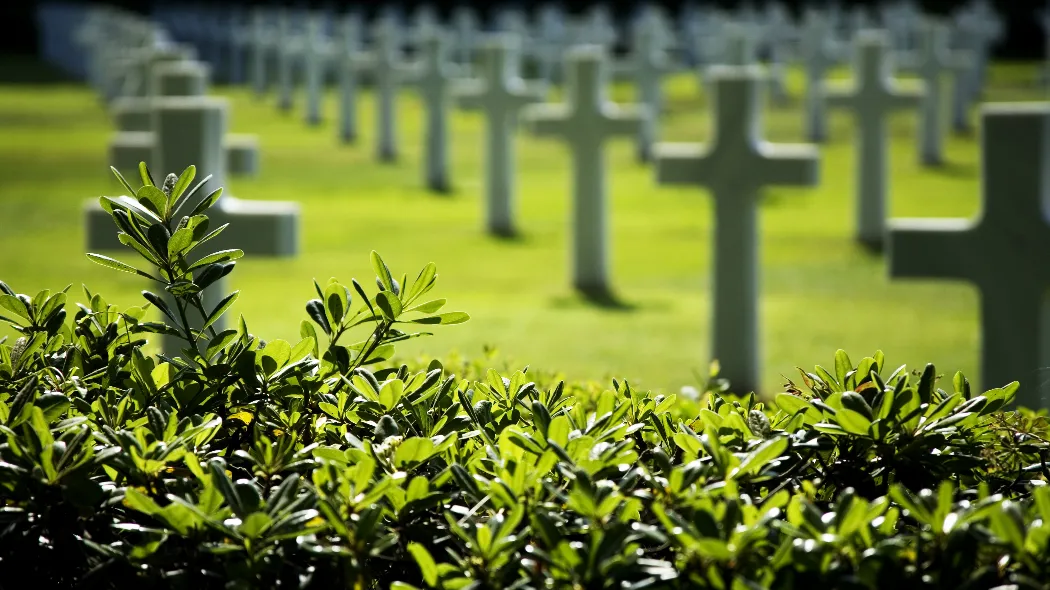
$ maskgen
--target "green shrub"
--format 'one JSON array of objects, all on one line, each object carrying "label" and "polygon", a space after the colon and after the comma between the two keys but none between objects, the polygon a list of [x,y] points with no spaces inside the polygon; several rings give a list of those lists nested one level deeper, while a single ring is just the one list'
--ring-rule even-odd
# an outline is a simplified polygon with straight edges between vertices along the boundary
[{"label": "green shrub", "polygon": [[[318,298],[307,303],[300,342],[261,341],[242,319],[235,330],[213,329],[236,293],[212,310],[205,310],[199,291],[231,271],[241,252],[193,253],[211,237],[206,214],[219,193],[200,198],[189,190],[193,168],[156,188],[143,166],[143,186],[131,198],[103,199],[128,247],[145,261],[136,266],[93,254],[93,261],[147,278],[165,297],[145,290],[146,305],[122,309],[91,293],[67,316],[68,289],[22,296],[0,282],[3,319],[21,334],[13,344],[0,343],[0,581],[23,580],[37,588],[725,588],[1041,587],[1050,577],[1050,493],[1047,482],[1048,428],[1043,414],[1007,411],[1017,384],[977,394],[959,373],[946,383],[933,368],[888,370],[880,352],[855,364],[840,350],[831,371],[818,367],[772,402],[708,391],[698,405],[634,389],[622,381],[607,389],[556,382],[527,370],[498,372],[467,362],[409,365],[390,363],[394,343],[420,335],[409,328],[466,321],[465,313],[439,313],[445,300],[423,298],[436,284],[435,266],[397,280],[377,253],[371,256],[378,290],[371,296],[359,282],[316,284]],[[141,351],[149,335],[181,338],[186,344],[180,357],[149,356]],[[166,322],[145,322],[149,307],[159,307]],[[186,319],[195,313],[210,321],[199,329]]]}]

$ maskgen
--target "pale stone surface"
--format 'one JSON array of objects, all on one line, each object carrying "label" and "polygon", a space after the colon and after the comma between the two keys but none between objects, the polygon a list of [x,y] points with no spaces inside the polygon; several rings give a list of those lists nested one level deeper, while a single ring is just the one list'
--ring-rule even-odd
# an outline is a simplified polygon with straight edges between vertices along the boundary
[{"label": "pale stone surface", "polygon": [[254,7],[251,12],[250,81],[253,91],[258,98],[262,96],[267,92],[269,81],[267,74],[267,64],[271,49],[271,34],[268,27],[266,11],[259,7]]},{"label": "pale stone surface", "polygon": [[376,87],[377,112],[376,157],[380,162],[392,162],[397,160],[398,156],[396,99],[398,89],[404,75],[404,66],[401,60],[401,44],[400,35],[394,20],[390,18],[384,18],[378,24],[374,33],[374,48],[369,61]]},{"label": "pale stone surface", "polygon": [[[109,164],[125,174],[137,175],[138,162],[149,161],[156,139],[153,129],[154,117],[154,102],[157,97],[202,96],[208,91],[209,66],[195,61],[157,63],[153,69],[150,97],[122,99],[126,112],[135,112],[144,122],[141,128],[126,130],[120,128],[109,144]],[[258,140],[255,136],[241,135],[229,135],[224,139],[228,174],[240,176],[253,176],[258,174],[260,165]]]},{"label": "pale stone surface", "polygon": [[656,140],[660,114],[663,108],[663,98],[662,85],[664,76],[672,69],[669,57],[662,45],[660,25],[654,20],[639,22],[632,32],[633,40],[631,53],[625,63],[616,64],[616,73],[629,76],[633,80],[637,101],[646,108],[650,116],[643,118],[640,123],[636,137],[636,153],[639,161],[648,162],[651,158],[652,145]]},{"label": "pale stone surface", "polygon": [[303,66],[305,74],[306,103],[305,120],[308,125],[315,126],[320,124],[323,118],[322,105],[327,68],[332,48],[324,32],[325,15],[320,13],[312,13],[307,17],[305,38],[303,46]]},{"label": "pale stone surface", "polygon": [[519,41],[514,35],[500,34],[488,38],[480,47],[480,78],[464,83],[455,93],[458,104],[465,109],[483,111],[486,118],[485,166],[486,226],[489,232],[498,235],[509,236],[516,234],[515,219],[516,211],[514,137],[519,112],[525,105],[542,100],[545,94],[544,89],[529,85],[518,75]]},{"label": "pale stone surface", "polygon": [[822,89],[828,70],[837,64],[839,51],[833,38],[830,26],[823,15],[814,10],[808,10],[805,15],[801,44],[801,57],[806,79],[804,100],[805,130],[807,139],[812,142],[822,143],[827,140],[827,107]]},{"label": "pale stone surface", "polygon": [[363,66],[361,47],[362,28],[359,13],[348,13],[343,16],[339,25],[339,37],[335,61],[338,72],[340,105],[340,117],[339,136],[343,143],[355,143],[357,136],[357,92],[359,71]]},{"label": "pale stone surface", "polygon": [[[154,100],[154,128],[158,138],[148,163],[155,179],[164,178],[169,172],[180,173],[191,164],[196,166],[198,180],[211,175],[212,179],[199,192],[201,198],[221,186],[225,186],[225,153],[223,142],[226,132],[227,100],[211,97],[162,97]],[[239,201],[226,193],[209,214],[212,228],[230,222],[227,230],[209,244],[209,252],[232,247],[242,249],[247,256],[292,256],[298,252],[299,210],[297,203]],[[123,248],[116,239],[116,230],[108,215],[100,215],[101,209],[94,200],[88,207],[87,248],[92,251]],[[210,312],[227,292],[225,281],[221,280],[204,292],[205,308]],[[163,338],[162,349],[167,355],[179,355],[178,340]],[[190,318],[198,327],[202,322],[201,317],[197,315]],[[216,331],[223,330],[223,325],[216,325]]]},{"label": "pale stone surface", "polygon": [[770,79],[770,92],[774,101],[779,104],[785,103],[789,98],[786,83],[787,64],[790,47],[798,41],[799,34],[787,8],[781,2],[771,2],[766,9],[763,36],[768,52]]},{"label": "pale stone surface", "polygon": [[890,227],[889,272],[893,278],[929,278],[967,281],[979,289],[981,316],[981,388],[1001,387],[1015,380],[1021,383],[1016,403],[1029,408],[1050,408],[1050,393],[1044,373],[1050,364],[1050,339],[1047,288],[1050,283],[1050,268],[1046,258],[1050,248],[1050,190],[1050,104],[988,104],[982,110],[982,174],[983,210],[977,219],[892,219]]},{"label": "pale stone surface", "polygon": [[808,145],[775,145],[761,139],[762,86],[765,77],[759,66],[744,67],[715,67],[711,72],[714,101],[712,107],[714,131],[710,144],[658,144],[655,149],[657,180],[660,184],[682,184],[706,187],[714,199],[715,223],[713,318],[713,356],[720,361],[722,376],[728,379],[735,391],[754,391],[759,385],[761,351],[758,311],[759,254],[758,203],[763,187],[784,185],[811,186],[818,182],[819,160],[815,147]]},{"label": "pale stone surface", "polygon": [[825,92],[831,106],[851,109],[855,118],[857,152],[855,164],[856,175],[856,239],[862,244],[874,250],[882,250],[885,234],[889,175],[888,166],[887,117],[893,111],[914,108],[919,105],[923,94],[922,90],[906,90],[898,88],[892,77],[893,66],[889,40],[882,31],[862,31],[856,38],[855,74],[857,82],[851,87],[830,83]]},{"label": "pale stone surface", "polygon": [[418,89],[426,110],[426,123],[423,142],[425,152],[424,179],[429,189],[436,192],[448,192],[452,188],[449,168],[448,115],[452,81],[459,76],[459,70],[448,59],[449,45],[444,35],[436,30],[432,30],[420,41],[421,61],[413,65],[408,75],[411,83]]},{"label": "pale stone surface", "polygon": [[573,214],[572,285],[580,291],[600,295],[610,293],[608,233],[608,215],[604,145],[607,140],[617,136],[636,135],[647,115],[645,107],[639,105],[619,106],[608,100],[606,93],[605,51],[601,46],[583,45],[570,50],[565,60],[567,74],[566,103],[530,105],[524,116],[536,135],[560,138],[571,151],[573,163]]},{"label": "pale stone surface", "polygon": [[969,65],[968,60],[951,52],[949,46],[949,30],[945,22],[930,18],[924,23],[920,34],[917,69],[924,82],[925,90],[921,106],[921,126],[919,148],[920,163],[929,166],[938,166],[944,163],[943,147],[944,125],[947,113],[945,97],[943,93],[943,78],[948,74],[956,84]]},{"label": "pale stone surface", "polygon": [[461,5],[456,7],[452,15],[452,28],[455,40],[453,49],[454,61],[461,66],[470,68],[473,64],[473,57],[479,33],[479,24],[477,14],[471,6]]},{"label": "pale stone surface", "polygon": [[292,110],[296,75],[295,71],[301,52],[300,42],[293,34],[292,16],[289,10],[283,9],[278,12],[275,42],[277,69],[277,89],[278,93],[277,106],[280,111],[288,111]]}]

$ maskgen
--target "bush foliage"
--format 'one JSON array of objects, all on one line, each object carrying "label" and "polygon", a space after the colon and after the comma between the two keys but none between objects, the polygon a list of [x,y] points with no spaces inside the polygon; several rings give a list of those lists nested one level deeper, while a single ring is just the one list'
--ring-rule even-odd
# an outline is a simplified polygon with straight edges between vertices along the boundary
[{"label": "bush foliage", "polygon": [[[446,301],[424,297],[435,287],[436,269],[430,264],[413,279],[395,276],[378,254],[371,254],[377,282],[373,295],[359,282],[316,284],[317,298],[307,303],[300,342],[262,341],[242,318],[235,329],[216,329],[237,293],[206,310],[200,291],[231,272],[241,251],[197,252],[224,228],[210,228],[207,213],[221,193],[199,196],[192,168],[156,187],[143,165],[143,186],[123,198],[102,198],[137,266],[92,253],[94,261],[151,281],[142,306],[122,308],[85,289],[84,303],[68,306],[69,289],[23,296],[0,281],[2,315],[21,335],[0,352],[0,581],[25,580],[40,588],[708,588],[1041,587],[1050,577],[1050,492],[1047,488],[1048,425],[1042,414],[1008,410],[1017,383],[978,394],[960,373],[946,380],[932,367],[890,370],[881,352],[854,364],[842,350],[835,354],[833,370],[817,367],[768,403],[710,388],[699,403],[643,392],[615,380],[609,388],[556,382],[526,369],[500,372],[470,362],[391,363],[394,343],[423,334],[412,329],[467,321],[463,312],[440,312]],[[142,351],[148,337],[182,339],[181,356],[149,355]],[[151,307],[158,307],[164,322],[145,321]]]}]

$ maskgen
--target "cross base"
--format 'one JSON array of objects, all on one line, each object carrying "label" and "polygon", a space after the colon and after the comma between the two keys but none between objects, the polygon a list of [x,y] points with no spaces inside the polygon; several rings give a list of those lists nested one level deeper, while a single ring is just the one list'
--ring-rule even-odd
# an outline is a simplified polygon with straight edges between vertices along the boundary
[{"label": "cross base", "polygon": [[[228,228],[204,247],[209,252],[234,248],[243,250],[248,255],[291,257],[298,252],[299,232],[299,205],[290,202],[246,201],[224,196],[219,205],[209,210],[210,227],[214,229],[225,223],[231,223]],[[117,250],[127,248],[117,240],[117,229],[110,215],[95,201],[90,201],[85,208],[86,242],[88,251]]]},{"label": "cross base", "polygon": [[[137,177],[138,164],[143,161],[150,162],[154,147],[154,134],[147,131],[119,132],[111,141],[109,147],[109,163],[123,174],[131,174]],[[258,142],[257,137],[250,135],[231,135],[226,136],[224,143],[228,173],[234,176],[253,177],[259,173],[260,161]]]}]

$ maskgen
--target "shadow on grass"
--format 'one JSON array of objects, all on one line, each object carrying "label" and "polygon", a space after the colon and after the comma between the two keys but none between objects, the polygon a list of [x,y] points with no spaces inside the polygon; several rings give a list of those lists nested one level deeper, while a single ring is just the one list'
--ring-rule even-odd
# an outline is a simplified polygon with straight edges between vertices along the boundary
[{"label": "shadow on grass", "polygon": [[608,311],[621,312],[634,312],[640,309],[640,305],[626,301],[613,292],[603,289],[577,289],[574,295],[559,297],[552,300],[552,308],[593,307]]},{"label": "shadow on grass", "polygon": [[978,165],[974,163],[960,164],[961,163],[946,162],[936,165],[925,167],[930,173],[950,178],[965,179],[976,179],[979,175],[979,169]]}]

